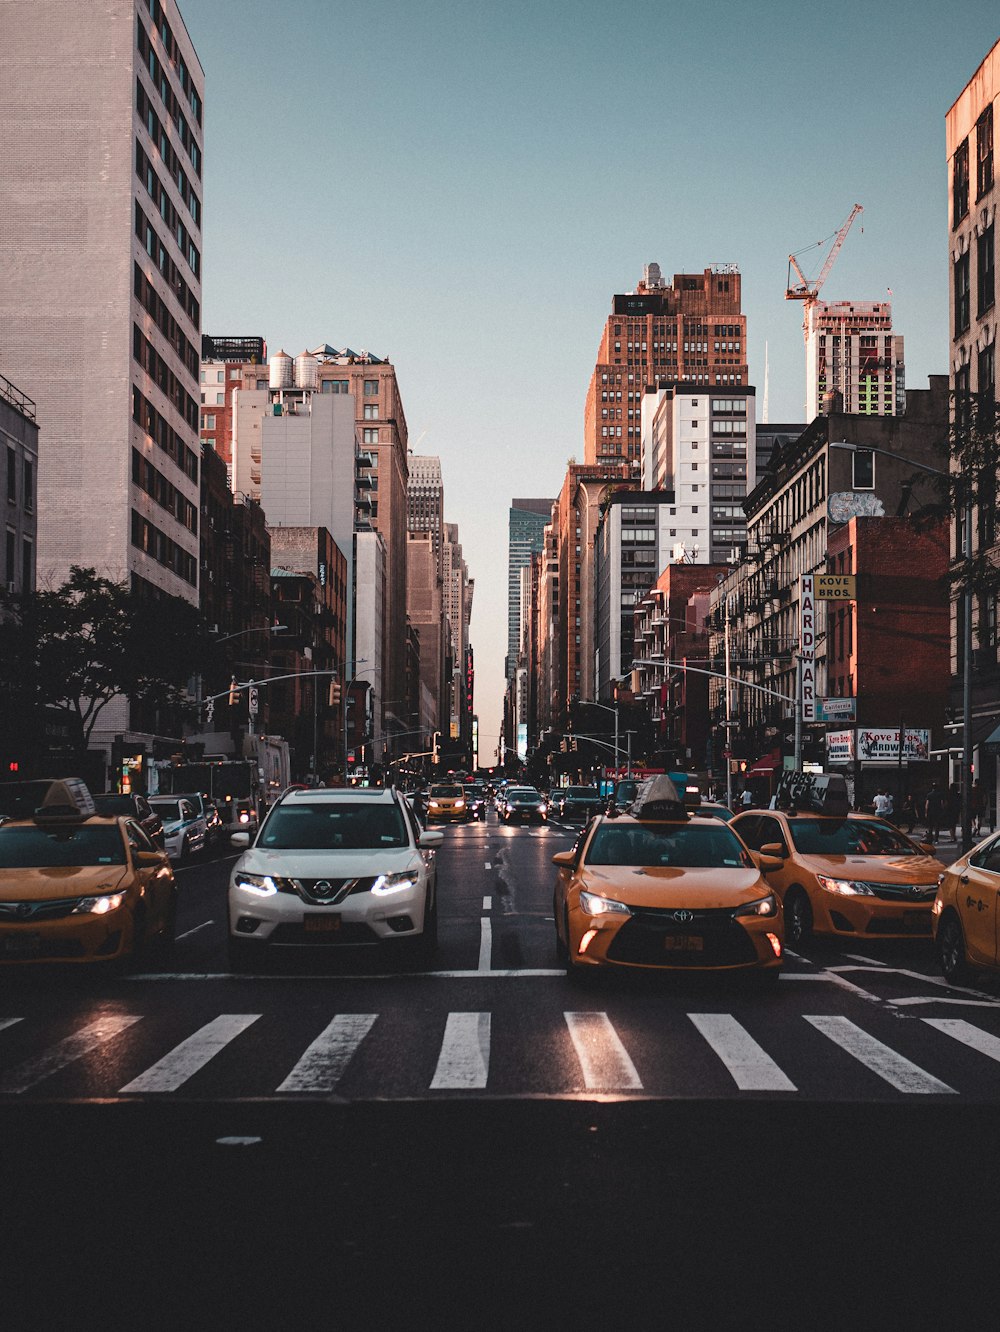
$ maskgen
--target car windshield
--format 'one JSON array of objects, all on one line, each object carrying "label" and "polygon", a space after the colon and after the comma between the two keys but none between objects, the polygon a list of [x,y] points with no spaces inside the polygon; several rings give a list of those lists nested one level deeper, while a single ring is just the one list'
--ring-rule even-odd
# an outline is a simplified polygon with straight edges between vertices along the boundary
[{"label": "car windshield", "polygon": [[63,826],[47,828],[20,826],[0,827],[0,868],[15,869],[42,867],[68,867],[124,865],[126,861],[124,842],[117,825]]},{"label": "car windshield", "polygon": [[120,794],[106,794],[92,796],[98,813],[105,816],[132,815],[135,811],[135,803],[132,796]]},{"label": "car windshield", "polygon": [[566,789],[566,797],[572,799],[599,799],[599,793],[596,787],[570,787]]},{"label": "car windshield", "polygon": [[269,849],[340,850],[377,849],[407,847],[409,843],[402,813],[396,804],[376,804],[357,802],[318,802],[305,804],[284,804],[275,808],[264,825],[257,845]]},{"label": "car windshield", "polygon": [[651,867],[663,866],[697,868],[751,868],[753,864],[748,854],[734,834],[722,822],[717,826],[690,824],[637,825],[617,823],[602,823],[595,833],[585,857],[587,865],[605,865]]},{"label": "car windshield", "polygon": [[150,803],[163,822],[171,822],[180,821],[191,817],[191,811],[188,805],[182,810],[178,800],[155,800]]},{"label": "car windshield", "polygon": [[541,800],[541,796],[537,789],[531,788],[516,788],[508,791],[508,799],[523,801],[531,801],[538,802]]},{"label": "car windshield", "polygon": [[459,785],[440,785],[431,788],[430,795],[435,798],[457,798],[462,796],[463,790]]},{"label": "car windshield", "polygon": [[921,855],[921,849],[888,824],[871,820],[798,819],[789,819],[789,827],[795,848],[802,854],[819,856],[856,854],[867,855]]}]

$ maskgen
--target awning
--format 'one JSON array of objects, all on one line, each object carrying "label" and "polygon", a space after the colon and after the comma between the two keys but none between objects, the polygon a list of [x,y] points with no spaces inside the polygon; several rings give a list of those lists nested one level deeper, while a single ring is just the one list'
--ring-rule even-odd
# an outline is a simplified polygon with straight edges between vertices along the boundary
[{"label": "awning", "polygon": [[778,768],[783,766],[783,759],[768,755],[758,759],[748,771],[748,775],[769,775]]},{"label": "awning", "polygon": [[1000,752],[1000,724],[998,724],[985,738],[981,743],[986,747],[987,751],[995,753]]}]

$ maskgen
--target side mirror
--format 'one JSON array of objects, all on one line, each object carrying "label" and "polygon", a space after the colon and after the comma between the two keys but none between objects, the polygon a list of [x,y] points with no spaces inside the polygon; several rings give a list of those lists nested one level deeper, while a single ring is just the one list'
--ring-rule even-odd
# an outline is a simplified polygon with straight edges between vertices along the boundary
[{"label": "side mirror", "polygon": [[764,873],[771,871],[778,871],[783,867],[784,861],[782,857],[775,855],[765,854],[761,852],[754,852],[752,854],[760,870]]},{"label": "side mirror", "polygon": [[552,858],[552,863],[560,868],[573,869],[576,863],[576,858],[573,851],[564,851],[555,854]]},{"label": "side mirror", "polygon": [[249,832],[236,832],[231,835],[230,840],[231,846],[241,849],[249,847],[251,839]]},{"label": "side mirror", "polygon": [[921,850],[926,854],[931,855],[935,855],[936,851],[936,847],[934,843],[930,841],[923,841],[918,844]]},{"label": "side mirror", "polygon": [[779,863],[779,867],[786,857],[786,851],[783,845],[779,843],[771,843],[763,845],[760,849],[761,854],[769,858],[777,859]]},{"label": "side mirror", "polygon": [[166,856],[164,852],[158,851],[152,851],[140,850],[135,853],[135,859],[138,865],[145,866],[151,866],[163,864],[166,860]]},{"label": "side mirror", "polygon": [[439,830],[426,830],[421,832],[418,841],[418,847],[424,849],[436,847],[442,844],[444,840],[444,833]]}]

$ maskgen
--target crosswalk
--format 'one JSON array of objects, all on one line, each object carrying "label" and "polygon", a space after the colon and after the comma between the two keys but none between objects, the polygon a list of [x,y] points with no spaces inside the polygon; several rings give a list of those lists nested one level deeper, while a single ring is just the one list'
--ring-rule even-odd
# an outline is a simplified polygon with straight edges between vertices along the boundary
[{"label": "crosswalk", "polygon": [[[105,1096],[228,1095],[225,1079],[240,1070],[240,1095],[246,1095],[247,1069],[270,1081],[248,1094],[269,1096],[342,1094],[347,1079],[352,1097],[482,1092],[505,1095],[642,1094],[664,1096],[703,1094],[706,1086],[732,1093],[826,1096],[831,1076],[861,1094],[937,1095],[1000,1094],[1000,1038],[964,1019],[923,1018],[909,1024],[910,1052],[918,1045],[921,1060],[947,1064],[943,1078],[844,1016],[794,1014],[779,1033],[758,1020],[756,1032],[732,1013],[696,1012],[672,1015],[673,1027],[619,1031],[606,1011],[571,1011],[540,1018],[535,1032],[489,1011],[456,1011],[426,1019],[417,1036],[399,1013],[335,1013],[297,1056],[274,1077],[274,1028],[264,1037],[263,1013],[218,1013],[128,1078],[120,1077],[157,1042],[156,1016],[117,1013],[100,1015],[47,1043],[40,1029],[40,1048],[28,1053],[34,1018],[0,1018],[0,1097],[46,1094]],[[524,1086],[510,1086],[510,1068],[522,1069],[534,1059],[534,1073]],[[66,1074],[82,1078],[87,1090],[67,1090]],[[212,1068],[227,1070],[204,1082]],[[399,1078],[412,1083],[400,1093]],[[365,1060],[374,1045],[380,1053]]]}]

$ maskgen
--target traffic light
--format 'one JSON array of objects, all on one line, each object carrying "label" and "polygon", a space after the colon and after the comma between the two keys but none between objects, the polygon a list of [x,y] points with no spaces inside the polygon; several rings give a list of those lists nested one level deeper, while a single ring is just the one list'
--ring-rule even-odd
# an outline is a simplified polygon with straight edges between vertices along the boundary
[{"label": "traffic light", "polygon": [[342,695],[340,682],[335,679],[331,679],[329,687],[329,694],[328,701],[330,707],[338,706],[341,701]]},{"label": "traffic light", "polygon": [[436,766],[439,762],[439,753],[440,731],[435,731],[433,734],[432,747],[432,761]]},{"label": "traffic light", "polygon": [[228,699],[228,703],[230,707],[236,706],[238,699],[238,690],[236,677],[232,676]]},{"label": "traffic light", "polygon": [[568,742],[565,737],[560,740],[560,750],[563,754],[568,752]]},{"label": "traffic light", "polygon": [[571,748],[573,753],[577,752],[578,748],[578,741],[574,738],[571,742]]}]

